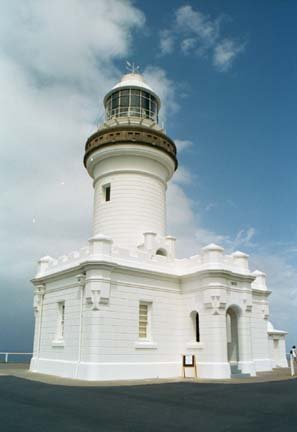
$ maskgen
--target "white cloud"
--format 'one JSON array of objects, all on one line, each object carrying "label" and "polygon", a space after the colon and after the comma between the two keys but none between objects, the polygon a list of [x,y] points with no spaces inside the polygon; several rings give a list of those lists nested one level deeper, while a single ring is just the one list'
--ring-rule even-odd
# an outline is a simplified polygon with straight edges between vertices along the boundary
[{"label": "white cloud", "polygon": [[[97,129],[96,125],[103,114],[102,98],[108,89],[118,81],[120,74],[115,65],[117,61],[126,59],[130,55],[133,32],[140,30],[144,22],[144,16],[131,2],[124,0],[70,0],[66,3],[57,1],[30,0],[22,3],[11,0],[1,9],[0,24],[0,86],[2,102],[0,109],[1,126],[0,131],[0,155],[2,162],[0,173],[1,200],[0,205],[1,270],[0,283],[4,288],[1,292],[0,328],[5,328],[6,332],[0,334],[3,348],[13,350],[22,346],[25,351],[23,332],[18,331],[13,339],[11,335],[15,326],[19,328],[21,319],[15,322],[15,310],[24,320],[33,317],[30,279],[35,275],[37,259],[45,255],[59,256],[83,246],[91,235],[93,191],[92,183],[82,163],[86,138]],[[162,98],[164,115],[178,109],[175,94],[175,87],[162,68],[148,67],[145,72],[146,77]],[[26,344],[31,343],[29,334]]]},{"label": "white cloud", "polygon": [[[46,254],[57,256],[82,246],[91,235],[92,185],[82,163],[86,137],[95,130],[99,116],[103,113],[101,100],[106,91],[118,80],[119,73],[113,61],[126,58],[130,51],[133,32],[141,28],[144,22],[144,15],[128,1],[114,0],[70,0],[66,2],[35,0],[20,3],[12,0],[2,5],[0,19],[0,87],[2,102],[0,106],[0,141],[0,155],[2,162],[0,173],[1,199],[0,203],[1,273],[1,286],[8,288],[1,291],[1,327],[13,329],[17,324],[10,311],[21,310],[20,316],[32,316],[30,278],[34,275],[37,259]],[[10,343],[10,335],[8,331],[2,337],[2,345]],[[22,344],[22,332],[13,342]]]},{"label": "white cloud", "polygon": [[148,66],[143,72],[144,77],[151,86],[159,96],[161,100],[161,109],[159,115],[160,123],[166,122],[167,116],[177,112],[179,108],[179,105],[176,99],[176,95],[175,88],[176,90],[176,85],[173,81],[169,79],[166,73],[162,68],[152,66]]},{"label": "white cloud", "polygon": [[193,145],[192,141],[188,140],[185,140],[175,139],[175,142],[178,152],[181,152],[185,150],[185,149],[189,149]]},{"label": "white cloud", "polygon": [[45,1],[32,0],[22,4],[12,0],[1,10],[0,31],[2,49],[12,60],[21,65],[24,70],[38,74],[39,84],[44,85],[46,79],[50,85],[53,80],[69,85],[78,84],[85,89],[94,90],[94,86],[98,84],[98,68],[105,76],[110,68],[110,61],[116,57],[122,57],[126,55],[131,41],[131,31],[137,27],[141,27],[144,21],[143,14],[128,2],[117,0],[104,1],[84,0],[71,0],[67,2],[60,2],[59,0]]},{"label": "white cloud", "polygon": [[187,5],[179,7],[175,12],[175,16],[171,26],[160,33],[160,48],[162,55],[174,53],[175,46],[179,46],[182,53],[186,55],[189,54],[195,54],[204,58],[213,58],[213,65],[221,72],[226,71],[231,67],[237,55],[244,50],[245,45],[237,42],[229,36],[224,36],[221,28],[222,16],[213,19],[198,10],[194,10],[191,5]]},{"label": "white cloud", "polygon": [[253,244],[251,241],[254,237],[256,233],[256,232],[255,228],[251,227],[248,227],[250,228],[240,230],[236,235],[235,239],[232,242],[233,247],[238,248],[236,247],[243,246],[253,246]]},{"label": "white cloud", "polygon": [[216,45],[214,49],[213,60],[214,65],[220,70],[225,71],[230,68],[237,54],[241,52],[244,48],[244,44],[238,44],[233,40],[225,39]]},{"label": "white cloud", "polygon": [[160,46],[161,54],[163,55],[172,53],[174,49],[174,38],[172,32],[168,30],[164,30],[160,32]]},{"label": "white cloud", "polygon": [[197,10],[196,11],[189,5],[185,5],[176,10],[176,24],[180,32],[184,33],[188,33],[195,34],[198,39],[200,43],[206,46],[213,45],[217,39],[219,35],[219,19],[214,20],[208,19],[210,18]]},{"label": "white cloud", "polygon": [[181,41],[181,49],[184,54],[186,54],[190,53],[193,48],[197,45],[197,42],[195,38],[186,38]]},{"label": "white cloud", "polygon": [[182,185],[186,185],[191,184],[193,180],[193,176],[190,171],[183,166],[179,165],[177,170],[174,175],[172,181],[177,184]]},{"label": "white cloud", "polygon": [[169,233],[177,237],[177,252],[178,256],[184,258],[199,253],[201,248],[202,247],[210,243],[223,243],[226,241],[227,237],[218,234],[202,226],[199,215],[194,210],[194,203],[184,191],[183,186],[192,182],[193,175],[184,168],[181,169],[181,175],[178,170],[168,186],[167,197],[168,231]]}]

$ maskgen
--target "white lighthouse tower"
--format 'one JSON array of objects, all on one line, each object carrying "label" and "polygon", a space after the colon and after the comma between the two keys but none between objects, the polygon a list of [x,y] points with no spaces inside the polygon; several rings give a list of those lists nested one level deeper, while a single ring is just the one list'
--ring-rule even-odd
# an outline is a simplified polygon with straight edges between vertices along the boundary
[{"label": "white lighthouse tower", "polygon": [[158,116],[161,102],[158,96],[145,82],[142,76],[135,72],[125,75],[104,97],[106,120],[86,142],[84,164],[93,180],[94,198],[93,233],[87,244],[82,248],[57,258],[47,256],[40,259],[36,276],[33,280],[35,321],[34,350],[30,371],[86,380],[109,380],[182,377],[184,360],[196,363],[199,376],[205,378],[229,378],[240,373],[253,376],[259,372],[287,366],[285,354],[285,332],[275,329],[268,321],[270,292],[266,285],[266,275],[260,271],[250,272],[247,255],[239,251],[224,255],[224,248],[214,244],[207,245],[193,257],[182,259],[175,258],[175,239],[166,232],[166,186],[177,167],[176,146],[158,125]]},{"label": "white lighthouse tower", "polygon": [[125,248],[132,248],[139,247],[143,242],[143,234],[151,232],[163,237],[166,233],[166,193],[167,183],[172,176],[177,166],[175,142],[166,136],[158,125],[158,115],[160,107],[160,99],[139,74],[130,73],[122,77],[120,82],[109,91],[104,99],[106,114],[106,120],[102,127],[89,138],[86,144],[84,163],[90,175],[94,180],[94,204],[93,235],[102,234],[109,236],[116,245]]}]

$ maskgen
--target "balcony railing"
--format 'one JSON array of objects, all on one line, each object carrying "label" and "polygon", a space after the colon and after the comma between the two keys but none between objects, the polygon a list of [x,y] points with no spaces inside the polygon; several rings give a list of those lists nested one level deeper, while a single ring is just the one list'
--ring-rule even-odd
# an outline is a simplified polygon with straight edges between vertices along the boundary
[{"label": "balcony railing", "polygon": [[9,361],[9,356],[32,356],[33,354],[34,353],[22,352],[0,352],[0,356],[3,356],[4,360],[4,363],[8,363]]},{"label": "balcony railing", "polygon": [[106,111],[106,120],[108,120],[115,117],[135,117],[148,118],[152,120],[157,123],[158,123],[158,114],[155,112],[148,109],[133,107],[119,107],[114,109]]}]

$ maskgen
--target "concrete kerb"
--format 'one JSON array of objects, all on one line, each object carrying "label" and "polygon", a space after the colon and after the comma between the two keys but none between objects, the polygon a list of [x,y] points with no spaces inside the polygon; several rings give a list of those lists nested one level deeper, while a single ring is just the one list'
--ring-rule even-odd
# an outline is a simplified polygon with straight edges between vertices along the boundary
[{"label": "concrete kerb", "polygon": [[86,381],[74,379],[57,377],[55,376],[30,372],[28,368],[28,364],[0,364],[0,376],[11,376],[32,381],[41,382],[46,384],[55,385],[79,387],[111,387],[128,386],[151,385],[183,382],[207,384],[225,384],[229,385],[236,384],[243,384],[264,383],[276,381],[282,381],[293,380],[297,378],[297,376],[291,376],[289,368],[281,369],[268,372],[258,373],[257,377],[239,378],[233,378],[228,380],[183,378],[167,379],[154,379],[134,380],[112,381]]}]

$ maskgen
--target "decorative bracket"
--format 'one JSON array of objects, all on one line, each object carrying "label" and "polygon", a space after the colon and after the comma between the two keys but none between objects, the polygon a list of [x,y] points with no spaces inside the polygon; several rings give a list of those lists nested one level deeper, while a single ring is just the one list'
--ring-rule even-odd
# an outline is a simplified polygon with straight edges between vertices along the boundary
[{"label": "decorative bracket", "polygon": [[264,304],[262,308],[262,312],[264,320],[267,320],[269,317],[269,306],[266,304]]},{"label": "decorative bracket", "polygon": [[208,309],[212,309],[212,314],[214,315],[218,315],[223,311],[225,310],[226,306],[226,302],[224,298],[223,299],[221,295],[209,295],[211,296],[206,296],[208,297],[204,303],[205,307]]},{"label": "decorative bracket", "polygon": [[251,312],[252,312],[252,301],[250,297],[244,297],[243,300],[243,310],[248,313]]},{"label": "decorative bracket", "polygon": [[85,279],[86,287],[85,292],[87,304],[91,304],[93,310],[99,310],[99,304],[108,304],[110,296],[110,288],[111,284],[110,275],[110,271],[103,271],[99,273],[93,272],[89,273]]},{"label": "decorative bracket", "polygon": [[85,285],[86,275],[82,273],[82,274],[77,275],[77,280],[79,287],[83,288]]},{"label": "decorative bracket", "polygon": [[109,295],[108,298],[104,292],[106,290],[96,289],[92,289],[89,296],[85,299],[87,299],[87,303],[91,304],[92,308],[92,310],[99,310],[99,304],[108,304],[109,300]]}]

